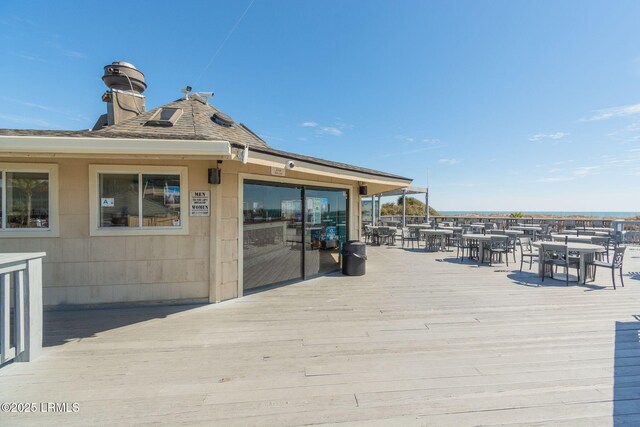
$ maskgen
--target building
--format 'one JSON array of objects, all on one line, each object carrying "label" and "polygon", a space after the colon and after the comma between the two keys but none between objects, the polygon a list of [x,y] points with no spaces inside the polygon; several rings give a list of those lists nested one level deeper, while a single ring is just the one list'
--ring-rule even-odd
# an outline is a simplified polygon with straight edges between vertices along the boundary
[{"label": "building", "polygon": [[338,268],[340,243],[360,237],[360,193],[373,194],[408,186],[412,180],[387,173],[273,149],[246,126],[233,120],[208,102],[208,94],[192,94],[146,112],[144,75],[129,63],[117,62],[105,67],[103,79],[108,88],[102,98],[108,109],[91,131],[0,130],[1,213],[0,252],[45,251],[44,274],[44,306],[88,305],[110,303],[167,302],[216,302],[238,297],[252,289],[309,278]]}]

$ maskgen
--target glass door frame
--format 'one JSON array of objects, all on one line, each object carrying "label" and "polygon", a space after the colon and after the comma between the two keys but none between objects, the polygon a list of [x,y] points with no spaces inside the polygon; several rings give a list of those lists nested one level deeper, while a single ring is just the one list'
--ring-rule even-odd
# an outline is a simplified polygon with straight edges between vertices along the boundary
[{"label": "glass door frame", "polygon": [[346,240],[348,241],[350,236],[351,208],[353,186],[344,184],[340,184],[322,185],[323,183],[305,180],[291,179],[281,177],[238,173],[238,219],[239,223],[238,240],[238,297],[244,296],[243,281],[244,267],[243,263],[244,255],[243,243],[244,237],[244,214],[243,210],[244,196],[244,183],[260,185],[268,185],[286,187],[300,187],[301,203],[303,209],[302,228],[303,226],[301,263],[300,267],[301,273],[300,277],[302,281],[307,280],[307,276],[305,273],[305,246],[307,243],[304,231],[306,224],[306,219],[304,213],[304,205],[306,198],[306,189],[318,190],[341,191],[346,191]]}]

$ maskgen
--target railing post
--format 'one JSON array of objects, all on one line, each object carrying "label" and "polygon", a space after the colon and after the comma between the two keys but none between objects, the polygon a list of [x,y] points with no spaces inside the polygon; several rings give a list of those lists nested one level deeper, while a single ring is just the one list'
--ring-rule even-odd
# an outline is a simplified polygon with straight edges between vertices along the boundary
[{"label": "railing post", "polygon": [[26,303],[24,317],[25,334],[24,332],[25,342],[24,351],[18,354],[16,358],[16,362],[27,362],[32,360],[40,355],[42,348],[43,329],[42,331],[43,319],[42,282],[42,258],[28,259],[28,266],[26,274],[26,286],[25,299]]},{"label": "railing post", "polygon": [[0,364],[12,359],[16,356],[14,350],[10,347],[10,326],[11,322],[10,317],[10,281],[11,273],[0,274]]}]

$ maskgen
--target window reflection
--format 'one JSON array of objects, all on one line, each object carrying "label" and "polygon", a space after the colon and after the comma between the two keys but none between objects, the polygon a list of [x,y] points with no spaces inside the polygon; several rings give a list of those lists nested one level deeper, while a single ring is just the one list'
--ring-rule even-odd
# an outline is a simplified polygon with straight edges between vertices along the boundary
[{"label": "window reflection", "polygon": [[[180,175],[162,174],[152,174],[100,173],[99,179],[100,227],[177,227],[181,225],[180,211],[181,197]],[[142,213],[142,224],[140,224],[140,213]]]},{"label": "window reflection", "polygon": [[45,172],[7,172],[6,175],[7,186],[6,190],[7,228],[49,228],[49,174]]}]

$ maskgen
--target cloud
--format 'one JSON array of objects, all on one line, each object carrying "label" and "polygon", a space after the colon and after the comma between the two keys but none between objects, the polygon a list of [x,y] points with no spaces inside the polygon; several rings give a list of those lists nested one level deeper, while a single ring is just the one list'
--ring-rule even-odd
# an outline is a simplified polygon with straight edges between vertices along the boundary
[{"label": "cloud", "polygon": [[532,135],[529,137],[529,141],[535,142],[547,139],[554,140],[560,140],[569,135],[569,133],[565,132],[557,132],[555,133],[547,134],[539,133]]},{"label": "cloud", "polygon": [[333,126],[322,126],[318,123],[313,121],[307,121],[300,124],[301,127],[316,128],[316,134],[320,135],[324,135],[339,136],[343,135],[343,129],[347,128],[348,126],[342,123],[337,124]]},{"label": "cloud", "polygon": [[9,52],[10,55],[23,59],[31,61],[34,61],[46,63],[47,61],[41,58],[36,57],[28,55],[18,53],[14,52]]},{"label": "cloud", "polygon": [[44,44],[57,53],[68,57],[74,59],[86,59],[88,56],[85,54],[76,50],[68,49],[61,43],[57,41],[48,41]]},{"label": "cloud", "polygon": [[589,117],[581,119],[581,121],[593,121],[606,120],[611,118],[628,116],[631,115],[640,114],[640,104],[633,104],[629,105],[598,110],[593,111],[593,115]]},{"label": "cloud", "polygon": [[560,182],[574,180],[575,178],[576,177],[566,176],[558,176],[556,177],[548,177],[535,180],[534,182],[541,183],[547,183]]},{"label": "cloud", "polygon": [[450,159],[443,158],[438,160],[438,163],[450,165],[455,165],[460,163],[460,161],[459,160],[454,158]]},{"label": "cloud", "polygon": [[396,135],[395,138],[397,140],[408,143],[413,143],[415,140],[415,138],[411,136],[403,135]]},{"label": "cloud", "polygon": [[62,49],[62,54],[68,57],[75,59],[86,59],[87,57],[88,56],[83,53],[78,51],[72,50]]},{"label": "cloud", "polygon": [[343,131],[335,127],[320,127],[319,129],[319,133],[329,135],[337,136],[341,136],[343,133]]},{"label": "cloud", "polygon": [[573,170],[573,174],[579,177],[583,177],[596,173],[596,171],[601,168],[598,166],[590,166],[586,167],[578,167]]},{"label": "cloud", "polygon": [[31,108],[49,112],[61,115],[73,121],[84,122],[92,120],[87,117],[44,105],[39,104],[27,101],[24,101],[4,96],[0,96],[0,99],[16,104]]},{"label": "cloud", "polygon": [[0,114],[0,120],[4,120],[10,122],[22,125],[26,125],[47,128],[51,128],[54,126],[46,121],[29,117],[22,116],[16,115],[10,115]]}]

